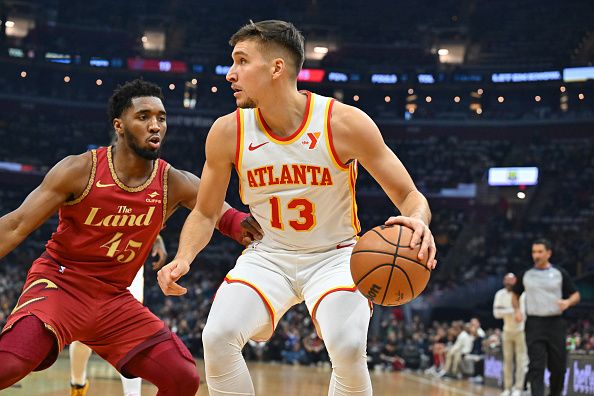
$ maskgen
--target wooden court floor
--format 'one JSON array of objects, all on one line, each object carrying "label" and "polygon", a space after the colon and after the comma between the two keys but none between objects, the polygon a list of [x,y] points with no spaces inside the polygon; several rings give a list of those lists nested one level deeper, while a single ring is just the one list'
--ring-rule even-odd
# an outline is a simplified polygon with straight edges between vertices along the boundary
[{"label": "wooden court floor", "polygon": [[[326,396],[330,374],[330,369],[326,367],[309,367],[262,363],[248,363],[258,396]],[[375,396],[482,396],[499,396],[500,390],[472,384],[465,380],[455,381],[438,380],[427,376],[406,372],[391,373],[385,372],[372,372],[371,376]],[[56,364],[47,370],[31,374],[13,387],[0,392],[4,396],[69,396],[69,364],[67,354],[62,353]],[[88,370],[91,386],[87,396],[122,396],[121,383],[116,371],[105,362],[93,355],[89,364]],[[156,388],[150,384],[143,383],[143,396],[156,396]],[[206,384],[202,382],[197,396],[208,396]],[[197,363],[201,379],[204,380],[204,365],[200,359]]]}]

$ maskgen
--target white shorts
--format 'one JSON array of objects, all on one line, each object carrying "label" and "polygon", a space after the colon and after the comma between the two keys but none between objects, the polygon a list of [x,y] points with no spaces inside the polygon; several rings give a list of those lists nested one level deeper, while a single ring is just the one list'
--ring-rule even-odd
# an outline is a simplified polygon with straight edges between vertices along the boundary
[{"label": "white shorts", "polygon": [[135,298],[143,304],[144,275],[144,267],[141,267],[132,282],[128,289]]},{"label": "white shorts", "polygon": [[292,306],[305,301],[317,331],[320,335],[315,315],[318,305],[325,296],[333,292],[340,291],[356,292],[362,299],[366,299],[357,289],[353,281],[350,270],[350,258],[355,240],[351,243],[341,243],[343,247],[321,252],[306,253],[266,249],[261,243],[255,243],[249,246],[238,259],[236,265],[225,277],[225,283],[241,283],[250,287],[257,292],[264,302],[271,316],[272,328],[268,337],[254,337],[254,341],[263,341],[271,337],[279,320]]}]

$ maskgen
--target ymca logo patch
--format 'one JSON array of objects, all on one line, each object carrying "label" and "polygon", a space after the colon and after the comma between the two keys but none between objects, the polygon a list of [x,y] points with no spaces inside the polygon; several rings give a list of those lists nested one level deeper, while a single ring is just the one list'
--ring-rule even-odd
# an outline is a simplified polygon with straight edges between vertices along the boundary
[{"label": "ymca logo patch", "polygon": [[302,145],[307,146],[309,150],[314,150],[317,145],[322,132],[308,132],[305,138],[301,141]]}]

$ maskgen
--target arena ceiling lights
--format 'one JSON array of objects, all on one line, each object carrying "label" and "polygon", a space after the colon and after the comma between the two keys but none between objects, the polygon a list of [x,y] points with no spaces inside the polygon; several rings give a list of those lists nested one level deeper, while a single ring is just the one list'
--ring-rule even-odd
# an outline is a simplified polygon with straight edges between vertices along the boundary
[{"label": "arena ceiling lights", "polygon": [[164,31],[154,30],[146,30],[141,38],[141,39],[144,50],[148,52],[159,53],[163,52],[165,49],[166,40],[166,36]]},{"label": "arena ceiling lights", "polygon": [[432,53],[438,55],[440,63],[451,64],[460,64],[464,63],[464,60],[466,48],[464,44],[458,43],[442,43],[437,47],[432,49]]},{"label": "arena ceiling lights", "polygon": [[327,54],[329,52],[336,49],[335,45],[327,41],[315,40],[311,42],[305,42],[305,54],[306,60],[313,61],[319,61],[323,59]]},{"label": "arena ceiling lights", "polygon": [[8,37],[23,38],[27,36],[29,31],[35,27],[35,22],[33,18],[26,17],[20,16],[9,16],[4,23],[6,35]]}]

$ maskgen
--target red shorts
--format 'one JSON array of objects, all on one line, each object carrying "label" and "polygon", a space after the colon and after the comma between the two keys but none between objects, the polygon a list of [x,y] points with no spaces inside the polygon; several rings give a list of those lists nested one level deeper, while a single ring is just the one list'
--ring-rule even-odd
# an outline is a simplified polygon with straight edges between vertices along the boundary
[{"label": "red shorts", "polygon": [[6,332],[19,320],[29,315],[36,315],[56,337],[58,347],[55,355],[51,355],[35,371],[41,370],[51,366],[64,346],[78,340],[89,346],[99,355],[119,370],[137,353],[153,345],[171,338],[170,331],[166,325],[137,300],[127,289],[121,289],[88,276],[83,276],[62,266],[45,253],[36,260],[29,271],[22,293],[2,332]]}]

